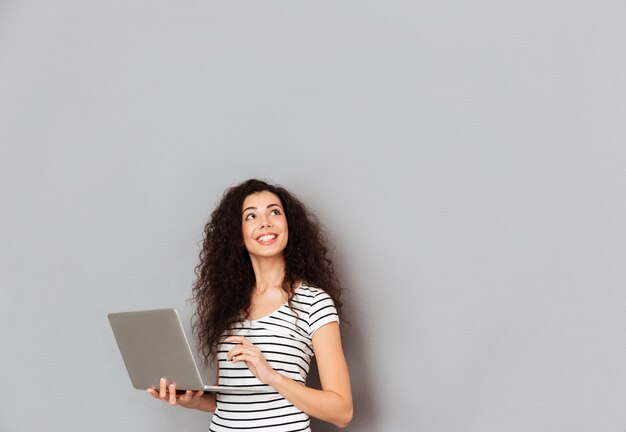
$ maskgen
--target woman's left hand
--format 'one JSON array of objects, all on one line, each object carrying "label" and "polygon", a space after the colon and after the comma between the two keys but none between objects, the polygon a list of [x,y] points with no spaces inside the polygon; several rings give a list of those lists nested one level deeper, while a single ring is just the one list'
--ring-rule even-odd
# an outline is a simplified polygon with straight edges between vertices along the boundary
[{"label": "woman's left hand", "polygon": [[243,361],[254,376],[258,378],[262,383],[271,385],[271,383],[278,373],[269,365],[260,349],[253,344],[246,338],[242,336],[230,336],[223,341],[233,343],[240,343],[236,346],[227,352],[227,360],[234,363]]}]

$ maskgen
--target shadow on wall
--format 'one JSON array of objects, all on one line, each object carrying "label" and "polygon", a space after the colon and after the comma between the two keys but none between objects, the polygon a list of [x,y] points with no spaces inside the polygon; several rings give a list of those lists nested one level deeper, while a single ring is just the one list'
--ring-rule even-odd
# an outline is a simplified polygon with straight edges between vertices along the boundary
[{"label": "shadow on wall", "polygon": [[[359,431],[370,430],[378,423],[377,419],[376,406],[374,399],[377,393],[372,390],[371,385],[375,381],[372,376],[368,362],[369,356],[363,351],[368,347],[358,325],[359,317],[363,316],[358,311],[355,305],[346,303],[344,307],[349,322],[341,324],[342,341],[349,367],[354,406],[354,414],[353,419],[349,426],[343,430],[350,431]],[[337,426],[311,418],[311,431],[318,432],[338,431]],[[316,362],[312,362],[310,371],[307,381],[307,385],[314,388],[321,388]]]}]

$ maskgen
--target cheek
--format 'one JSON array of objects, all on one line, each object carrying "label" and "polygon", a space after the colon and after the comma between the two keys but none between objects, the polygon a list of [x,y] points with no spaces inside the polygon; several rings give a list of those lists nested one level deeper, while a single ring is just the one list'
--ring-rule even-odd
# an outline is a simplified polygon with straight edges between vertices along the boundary
[{"label": "cheek", "polygon": [[250,239],[253,230],[248,227],[245,225],[242,226],[242,232],[241,230],[243,242],[246,243],[250,241]]},{"label": "cheek", "polygon": [[283,233],[282,233],[284,244],[287,244],[289,236],[289,233],[287,228],[286,227],[283,229]]},{"label": "cheek", "polygon": [[244,237],[242,243],[244,249],[248,251],[252,250],[250,249],[253,248],[254,248],[254,242],[248,237]]}]

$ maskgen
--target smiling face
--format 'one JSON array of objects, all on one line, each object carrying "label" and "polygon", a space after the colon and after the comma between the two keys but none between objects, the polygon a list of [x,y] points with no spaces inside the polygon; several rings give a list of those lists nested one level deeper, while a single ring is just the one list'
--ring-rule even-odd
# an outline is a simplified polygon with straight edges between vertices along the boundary
[{"label": "smiling face", "polygon": [[253,193],[245,198],[242,208],[242,233],[244,244],[251,257],[257,258],[282,256],[283,251],[287,244],[288,238],[288,228],[286,216],[280,200],[276,195],[268,191],[261,191],[263,192]]}]

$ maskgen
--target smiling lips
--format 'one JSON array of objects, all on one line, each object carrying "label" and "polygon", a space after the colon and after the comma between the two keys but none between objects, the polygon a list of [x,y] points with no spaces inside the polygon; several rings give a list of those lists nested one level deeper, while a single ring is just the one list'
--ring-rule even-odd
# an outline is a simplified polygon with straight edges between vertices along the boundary
[{"label": "smiling lips", "polygon": [[255,239],[262,245],[269,245],[274,243],[277,237],[277,235],[272,233],[267,233],[260,236]]}]

